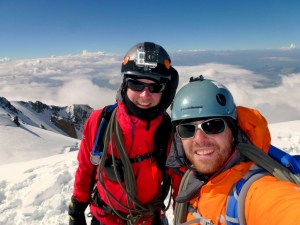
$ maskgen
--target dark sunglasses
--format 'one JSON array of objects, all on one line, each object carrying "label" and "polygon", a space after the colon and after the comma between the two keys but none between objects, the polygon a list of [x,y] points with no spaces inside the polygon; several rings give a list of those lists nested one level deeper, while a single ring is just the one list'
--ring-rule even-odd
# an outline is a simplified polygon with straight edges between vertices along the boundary
[{"label": "dark sunglasses", "polygon": [[194,138],[197,131],[197,129],[201,129],[204,133],[208,135],[219,134],[223,132],[226,128],[226,123],[223,119],[219,118],[212,118],[214,119],[209,119],[199,124],[194,124],[190,123],[186,124],[181,124],[175,127],[178,135],[181,139],[189,139]]},{"label": "dark sunglasses", "polygon": [[164,83],[144,83],[140,81],[132,79],[128,79],[130,80],[127,80],[127,87],[134,91],[139,91],[139,92],[143,91],[145,87],[149,87],[148,88],[151,93],[159,93],[165,90],[166,86],[166,84]]}]

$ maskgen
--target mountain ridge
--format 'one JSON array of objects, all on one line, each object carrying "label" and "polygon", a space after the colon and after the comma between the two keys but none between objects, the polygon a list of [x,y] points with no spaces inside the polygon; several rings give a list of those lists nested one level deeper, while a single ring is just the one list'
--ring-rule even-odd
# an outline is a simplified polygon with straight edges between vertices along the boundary
[{"label": "mountain ridge", "polygon": [[38,101],[34,102],[30,101],[27,102],[23,101],[9,101],[4,97],[0,97],[0,106],[6,111],[8,116],[13,120],[16,118],[21,123],[26,124],[57,133],[70,137],[78,139],[81,139],[83,129],[85,122],[91,113],[94,109],[88,105],[82,104],[75,104],[68,106],[60,106],[48,105],[42,102]]}]

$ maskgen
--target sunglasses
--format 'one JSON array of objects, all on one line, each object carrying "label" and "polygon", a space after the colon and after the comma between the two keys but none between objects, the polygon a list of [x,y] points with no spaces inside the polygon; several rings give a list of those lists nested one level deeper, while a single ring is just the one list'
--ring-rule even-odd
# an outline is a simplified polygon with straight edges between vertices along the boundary
[{"label": "sunglasses", "polygon": [[175,127],[178,135],[181,139],[190,139],[195,137],[197,130],[197,129],[201,129],[204,133],[208,135],[219,134],[223,132],[226,128],[226,123],[223,119],[219,118],[212,118],[214,119],[209,119],[199,124],[194,124],[190,123],[186,124],[181,124]]},{"label": "sunglasses", "polygon": [[166,86],[166,84],[164,83],[144,83],[140,81],[132,79],[129,79],[127,82],[127,87],[134,91],[139,91],[139,92],[143,91],[145,87],[149,87],[148,88],[151,93],[159,93],[165,90]]}]

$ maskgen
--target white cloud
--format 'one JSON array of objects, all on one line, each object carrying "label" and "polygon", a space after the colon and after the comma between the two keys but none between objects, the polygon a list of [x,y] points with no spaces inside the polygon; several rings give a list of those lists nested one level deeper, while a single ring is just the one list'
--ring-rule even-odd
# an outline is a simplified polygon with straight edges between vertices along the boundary
[{"label": "white cloud", "polygon": [[236,104],[260,110],[270,123],[292,120],[300,119],[300,106],[298,103],[300,100],[299,92],[300,86],[300,74],[292,74],[289,76],[282,76],[282,84],[276,87],[270,88],[263,88],[263,83],[267,83],[272,81],[265,77],[248,70],[243,69],[237,66],[222,64],[210,63],[197,66],[182,66],[176,67],[180,75],[180,81],[179,88],[188,83],[191,76],[196,77],[202,74],[206,78],[212,79],[220,82],[226,86],[233,94]]},{"label": "white cloud", "polygon": [[86,51],[88,50],[83,50],[82,53],[82,55],[88,56],[95,55],[101,55],[105,53],[103,52],[96,52],[94,53]]},{"label": "white cloud", "polygon": [[288,76],[282,76],[282,84],[276,87],[268,88],[254,88],[254,86],[250,84],[242,83],[238,80],[234,82],[228,83],[228,87],[232,92],[236,102],[239,105],[244,105],[253,108],[259,109],[263,115],[267,118],[268,121],[272,123],[281,121],[294,120],[300,117],[300,106],[298,103],[300,100],[299,94],[300,82],[300,74],[292,74]]},{"label": "white cloud", "polygon": [[226,64],[212,63],[209,63],[196,66],[180,66],[176,67],[180,75],[180,86],[187,83],[191,76],[196,77],[200,75],[204,75],[204,78],[207,78],[219,81],[224,83],[233,83],[238,82],[245,85],[258,86],[262,86],[261,81],[266,81],[267,79],[261,75],[258,75],[251,71],[241,68],[237,66]]},{"label": "white cloud", "polygon": [[291,46],[286,47],[282,47],[279,49],[285,50],[289,50],[297,48],[296,47],[296,45],[294,44],[289,45]]},{"label": "white cloud", "polygon": [[[122,80],[120,73],[120,67],[123,59],[123,55],[96,54],[81,54],[73,56],[58,56],[51,58],[24,60],[4,62],[0,64],[0,95],[10,100],[36,101],[38,100],[48,104],[64,106],[74,104],[87,104],[96,109],[115,102],[116,91]],[[180,81],[179,88],[188,82],[191,76],[197,77],[202,74],[205,78],[209,78],[221,82],[231,90],[237,104],[253,108],[258,108],[270,122],[277,122],[300,119],[300,97],[298,96],[300,85],[300,74],[290,74],[289,76],[275,77],[278,80],[282,79],[282,84],[274,88],[267,88],[263,85],[274,82],[274,77],[270,80],[262,75],[235,65],[216,63],[207,63],[194,66],[175,66],[180,75]],[[274,60],[280,60],[280,58],[270,58]]]},{"label": "white cloud", "polygon": [[[122,62],[122,56],[116,55],[108,55],[101,53],[91,53],[85,52],[84,54],[72,56],[58,56],[49,58],[22,60],[11,62],[6,62],[1,64],[0,75],[0,94],[10,100],[15,100],[34,101],[38,100],[49,104],[62,105],[67,105],[81,103],[90,104],[91,107],[98,108],[115,101],[115,90],[111,90],[107,86],[116,88],[121,81],[120,76],[120,66]],[[91,82],[98,78],[97,86]],[[65,93],[65,97],[59,94]],[[74,85],[73,90],[71,85]],[[100,96],[104,97],[101,100]]]},{"label": "white cloud", "polygon": [[70,80],[57,90],[52,97],[53,101],[60,105],[67,105],[71,103],[69,102],[80,104],[87,104],[94,108],[98,108],[103,107],[106,105],[114,103],[115,99],[116,91],[105,87],[101,88],[91,82],[91,80],[83,78],[78,79]]},{"label": "white cloud", "polygon": [[202,49],[196,49],[194,50],[187,50],[190,52],[203,52],[207,50]]},{"label": "white cloud", "polygon": [[0,64],[2,62],[6,62],[11,61],[11,59],[7,57],[3,57],[5,58],[0,59]]}]

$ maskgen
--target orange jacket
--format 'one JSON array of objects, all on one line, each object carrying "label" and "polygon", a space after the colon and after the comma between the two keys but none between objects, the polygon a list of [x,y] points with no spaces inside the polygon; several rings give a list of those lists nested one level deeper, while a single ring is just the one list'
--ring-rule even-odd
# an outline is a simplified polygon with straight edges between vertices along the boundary
[{"label": "orange jacket", "polygon": [[[288,182],[280,181],[276,178],[272,176],[266,176],[253,183],[247,193],[245,203],[245,217],[247,225],[285,224],[300,224],[300,187],[295,184]],[[190,202],[194,209],[197,209],[197,213],[206,219],[210,219],[215,225],[225,225],[226,203],[229,192],[233,185],[246,174],[253,162],[248,162],[237,165],[230,169],[223,172],[211,180],[201,188],[197,196],[193,198]],[[187,217],[187,222],[195,218],[190,212]]]},{"label": "orange jacket", "polygon": [[[247,193],[245,201],[245,217],[247,225],[285,224],[300,224],[300,187],[293,183],[281,181],[272,176],[266,176],[254,182],[251,186]],[[226,203],[228,195],[232,187],[238,181],[248,172],[253,162],[242,162],[212,178],[208,183],[201,187],[197,195],[189,202],[197,212],[199,214],[206,219],[210,219],[215,225],[225,225]],[[270,146],[271,137],[267,126],[267,122],[263,116],[256,110],[237,106],[238,121],[238,125],[245,133],[249,138],[253,144],[267,152]],[[190,212],[187,216],[187,222],[195,218]]]}]

